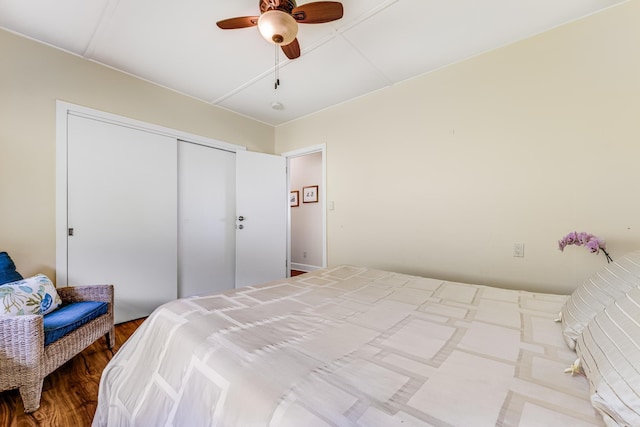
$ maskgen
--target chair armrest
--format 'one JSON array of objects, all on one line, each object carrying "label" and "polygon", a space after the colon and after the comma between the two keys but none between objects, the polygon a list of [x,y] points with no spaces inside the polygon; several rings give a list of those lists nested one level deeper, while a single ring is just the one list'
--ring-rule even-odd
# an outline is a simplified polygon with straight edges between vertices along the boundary
[{"label": "chair armrest", "polygon": [[73,286],[57,288],[56,290],[64,303],[87,301],[97,301],[109,303],[109,312],[113,312],[114,293],[114,289],[113,285],[90,285],[88,286]]},{"label": "chair armrest", "polygon": [[0,370],[24,369],[26,367],[34,368],[40,363],[44,349],[44,339],[43,316],[39,315],[20,315],[16,316],[4,316],[0,317]]},{"label": "chair armrest", "polygon": [[65,303],[85,301],[98,301],[112,303],[113,301],[113,285],[91,285],[89,286],[73,286],[58,288],[56,290],[61,298]]}]

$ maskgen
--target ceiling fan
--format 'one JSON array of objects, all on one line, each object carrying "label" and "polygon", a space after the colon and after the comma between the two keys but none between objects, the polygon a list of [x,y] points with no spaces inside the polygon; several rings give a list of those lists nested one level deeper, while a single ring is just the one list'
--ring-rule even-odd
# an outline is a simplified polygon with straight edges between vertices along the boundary
[{"label": "ceiling fan", "polygon": [[300,47],[297,39],[298,23],[314,24],[330,22],[342,18],[343,14],[343,7],[340,2],[328,1],[322,1],[307,3],[298,7],[295,0],[259,0],[261,16],[247,16],[225,19],[217,22],[217,26],[222,29],[234,29],[258,26],[259,31],[267,41],[280,46],[282,50],[289,59],[294,59],[300,57]]}]

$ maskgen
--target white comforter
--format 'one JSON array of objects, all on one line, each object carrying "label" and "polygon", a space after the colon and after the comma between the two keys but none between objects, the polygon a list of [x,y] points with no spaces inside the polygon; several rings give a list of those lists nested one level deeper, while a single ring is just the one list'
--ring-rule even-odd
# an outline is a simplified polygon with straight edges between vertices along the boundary
[{"label": "white comforter", "polygon": [[562,340],[559,324],[553,321],[566,297],[448,282],[344,265],[259,286],[248,287],[216,295],[176,300],[157,309],[113,358],[103,373],[93,426],[297,426],[603,426],[601,418],[590,405],[587,379],[562,372],[577,358]]}]

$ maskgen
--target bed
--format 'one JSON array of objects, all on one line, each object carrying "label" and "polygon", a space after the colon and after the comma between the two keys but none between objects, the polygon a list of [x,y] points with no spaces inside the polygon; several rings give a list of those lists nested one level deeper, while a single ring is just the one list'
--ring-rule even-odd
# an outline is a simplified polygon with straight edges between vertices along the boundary
[{"label": "bed", "polygon": [[[339,266],[269,283],[207,296],[179,299],[157,308],[117,353],[103,372],[93,426],[475,426],[593,426],[618,425],[616,420],[595,403],[591,368],[576,362],[576,350],[587,347],[580,334],[567,337],[562,332],[582,322],[586,329],[592,320],[566,309],[572,297],[512,290],[438,280],[354,266]],[[563,323],[555,321],[562,310]]]}]

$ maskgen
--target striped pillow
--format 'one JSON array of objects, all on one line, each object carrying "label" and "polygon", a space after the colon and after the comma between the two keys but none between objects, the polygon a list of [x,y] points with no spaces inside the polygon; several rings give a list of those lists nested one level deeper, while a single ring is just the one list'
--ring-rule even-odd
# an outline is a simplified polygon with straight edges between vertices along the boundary
[{"label": "striped pillow", "polygon": [[576,343],[576,349],[584,371],[590,382],[592,404],[602,414],[606,424],[611,425],[640,426],[640,288],[636,288],[609,306],[595,317],[585,328]]},{"label": "striped pillow", "polygon": [[561,311],[563,337],[571,349],[575,349],[575,342],[587,323],[607,306],[630,290],[640,285],[640,250],[626,254],[614,262],[607,265],[579,286],[571,295],[564,305]]}]

